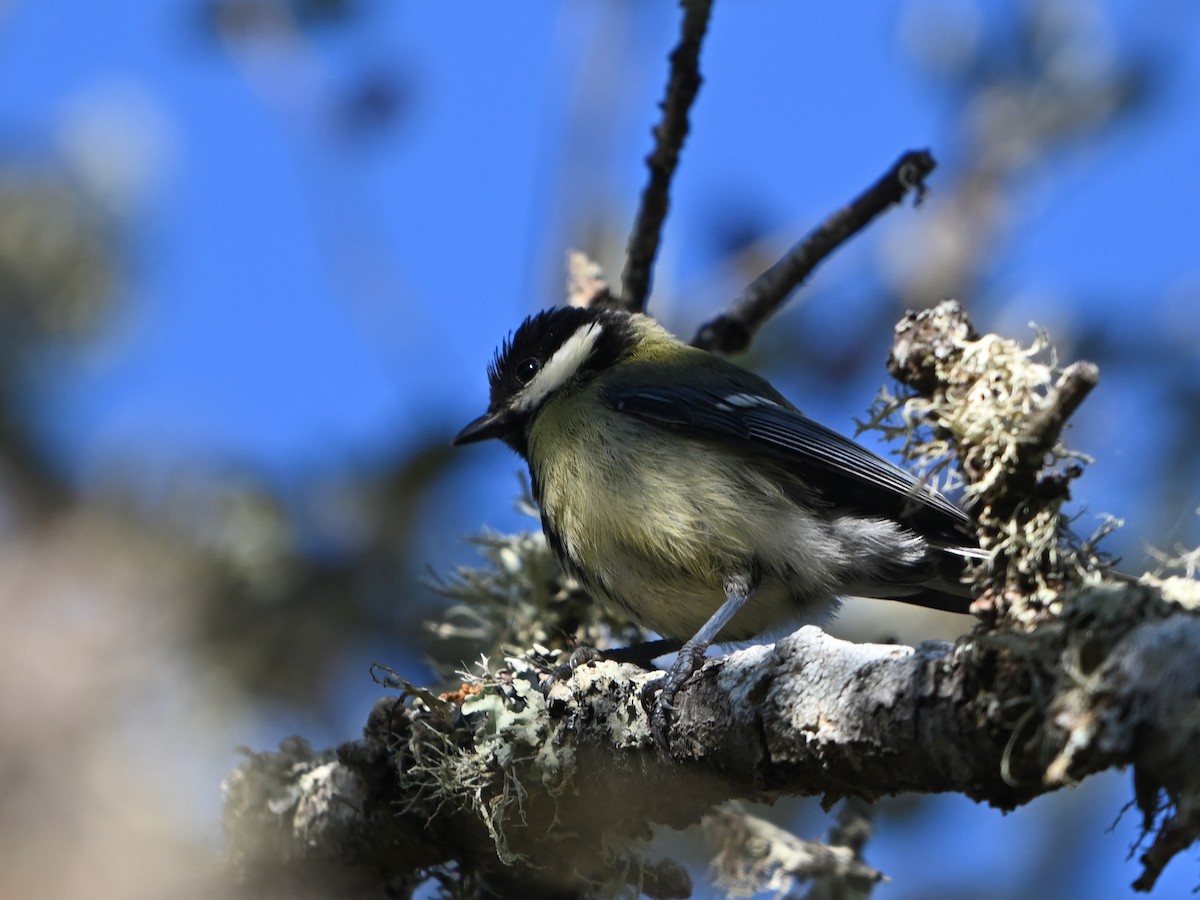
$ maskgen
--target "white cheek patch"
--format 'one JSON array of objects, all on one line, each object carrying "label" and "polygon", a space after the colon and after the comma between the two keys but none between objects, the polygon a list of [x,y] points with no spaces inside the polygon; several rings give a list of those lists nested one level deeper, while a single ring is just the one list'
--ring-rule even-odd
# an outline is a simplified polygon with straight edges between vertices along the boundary
[{"label": "white cheek patch", "polygon": [[600,323],[594,322],[580,327],[560,347],[515,398],[514,407],[522,412],[535,409],[551,394],[566,384],[577,372],[590,356],[604,328]]}]

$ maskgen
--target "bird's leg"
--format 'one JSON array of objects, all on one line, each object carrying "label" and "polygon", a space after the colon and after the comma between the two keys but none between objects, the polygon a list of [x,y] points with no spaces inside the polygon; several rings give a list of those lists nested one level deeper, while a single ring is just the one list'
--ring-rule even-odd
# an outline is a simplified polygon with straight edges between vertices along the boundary
[{"label": "bird's leg", "polygon": [[[652,732],[656,742],[665,753],[669,749],[668,734],[674,698],[683,685],[699,666],[708,647],[734,616],[754,595],[756,588],[755,580],[745,573],[740,573],[726,579],[724,586],[726,600],[691,639],[685,642],[665,679],[665,684],[660,680],[648,683],[642,690],[642,702],[649,710]],[[650,708],[650,700],[661,683],[662,687]]]}]

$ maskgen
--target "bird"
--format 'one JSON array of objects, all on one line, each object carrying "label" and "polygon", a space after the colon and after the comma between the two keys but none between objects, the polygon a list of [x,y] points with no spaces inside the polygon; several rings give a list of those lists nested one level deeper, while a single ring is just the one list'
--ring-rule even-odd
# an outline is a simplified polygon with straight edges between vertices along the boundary
[{"label": "bird", "polygon": [[808,417],[761,377],[728,360],[679,340],[649,315],[608,307],[565,306],[530,315],[503,341],[488,369],[489,406],[453,438],[454,446],[498,438],[526,461],[545,536],[556,557],[593,597],[626,614],[679,652],[668,674],[645,695],[655,741],[667,749],[674,699],[712,644],[743,642],[830,619],[846,595],[879,598],[967,613],[975,592],[963,579],[966,562],[982,557],[965,511],[913,474]]}]

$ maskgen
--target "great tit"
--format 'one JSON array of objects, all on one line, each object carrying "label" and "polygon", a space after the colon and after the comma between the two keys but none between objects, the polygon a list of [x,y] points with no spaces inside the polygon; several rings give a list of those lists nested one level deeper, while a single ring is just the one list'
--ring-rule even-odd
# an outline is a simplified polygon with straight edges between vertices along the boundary
[{"label": "great tit", "polygon": [[979,555],[962,510],[908,472],[806,417],[765,380],[718,356],[683,343],[648,316],[606,308],[565,307],[533,314],[503,343],[489,369],[490,407],[453,438],[455,446],[498,437],[526,460],[548,543],[564,565],[592,593],[682,649],[651,711],[655,737],[665,745],[672,700],[712,643],[741,641],[804,623],[820,623],[831,617],[844,595],[883,598],[965,613],[973,593],[962,580],[965,559]]}]

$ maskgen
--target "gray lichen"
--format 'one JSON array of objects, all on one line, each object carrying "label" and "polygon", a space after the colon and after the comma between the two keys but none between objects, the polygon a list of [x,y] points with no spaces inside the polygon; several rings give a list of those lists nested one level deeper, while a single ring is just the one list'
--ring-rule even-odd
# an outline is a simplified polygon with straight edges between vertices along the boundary
[{"label": "gray lichen", "polygon": [[979,336],[962,308],[952,300],[908,316],[897,327],[889,369],[904,386],[898,391],[883,389],[861,430],[876,429],[900,444],[900,455],[931,482],[950,492],[961,488],[963,502],[975,521],[980,545],[990,558],[976,568],[972,577],[987,599],[977,607],[1029,628],[1042,619],[1064,587],[1092,579],[1108,567],[1095,545],[1116,524],[1111,519],[1086,541],[1072,535],[1062,506],[1069,498],[1069,483],[1081,475],[1089,457],[1067,447],[1061,436],[1066,420],[1099,379],[1095,367],[1083,362],[1061,367],[1046,332],[1036,330],[1030,345],[992,334]]}]

